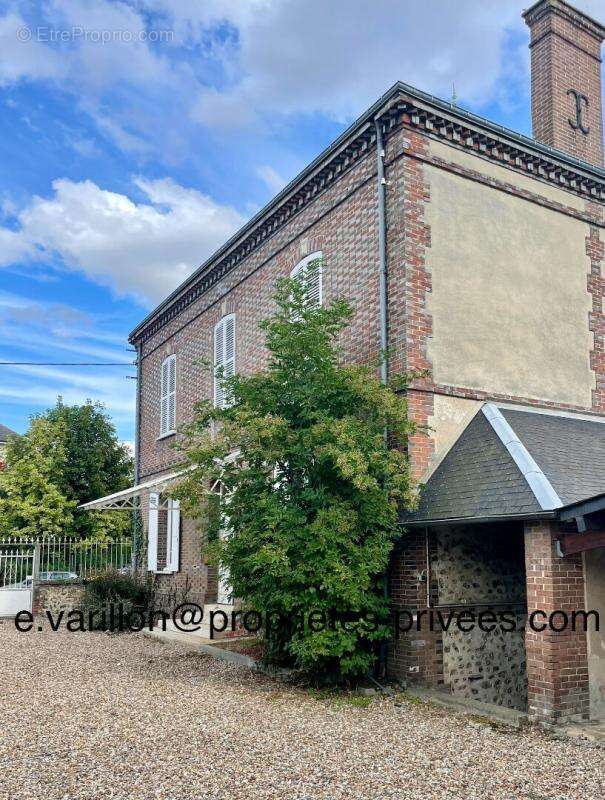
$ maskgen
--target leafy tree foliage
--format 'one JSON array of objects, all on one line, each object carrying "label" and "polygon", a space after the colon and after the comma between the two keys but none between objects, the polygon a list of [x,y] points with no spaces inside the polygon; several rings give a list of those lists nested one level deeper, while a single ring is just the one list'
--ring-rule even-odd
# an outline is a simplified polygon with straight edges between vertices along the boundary
[{"label": "leafy tree foliage", "polygon": [[269,355],[266,371],[249,377],[235,376],[223,381],[232,406],[218,410],[206,401],[198,405],[194,423],[185,429],[184,449],[192,470],[176,492],[189,514],[213,516],[209,487],[221,485],[221,527],[229,533],[212,544],[214,554],[229,570],[234,595],[271,622],[265,630],[270,662],[292,664],[312,678],[351,680],[367,672],[376,661],[377,643],[386,636],[387,602],[384,595],[384,573],[398,528],[398,508],[412,502],[411,480],[403,446],[411,428],[403,398],[378,380],[375,367],[342,365],[337,339],[354,314],[347,302],[337,300],[328,307],[316,307],[308,302],[303,284],[293,279],[280,282],[276,295],[277,313],[262,323]]},{"label": "leafy tree foliage", "polygon": [[109,535],[122,535],[130,532],[132,521],[130,515],[117,513],[99,514],[77,510],[79,504],[127,487],[132,479],[132,461],[125,447],[119,443],[114,427],[101,406],[90,401],[80,406],[67,406],[59,399],[55,406],[42,415],[32,418],[29,430],[25,435],[11,438],[6,451],[6,469],[0,472],[0,533],[22,537],[64,535],[79,538],[103,538]]},{"label": "leafy tree foliage", "polygon": [[65,448],[49,421],[41,418],[33,420],[28,434],[22,437],[11,437],[6,448],[6,458],[7,468],[0,473],[0,535],[31,537],[60,535],[73,524],[73,513],[76,503],[69,500],[61,490],[56,479],[65,462]]},{"label": "leafy tree foliage", "polygon": [[[77,501],[78,505],[126,488],[133,482],[133,461],[126,447],[119,442],[114,426],[101,404],[89,401],[82,405],[65,405],[59,397],[57,404],[44,415],[56,432],[64,447],[65,457],[59,484],[67,499]],[[130,515],[119,512],[114,514],[82,512],[77,510],[74,514],[73,534],[79,538],[128,532],[132,524]]]}]

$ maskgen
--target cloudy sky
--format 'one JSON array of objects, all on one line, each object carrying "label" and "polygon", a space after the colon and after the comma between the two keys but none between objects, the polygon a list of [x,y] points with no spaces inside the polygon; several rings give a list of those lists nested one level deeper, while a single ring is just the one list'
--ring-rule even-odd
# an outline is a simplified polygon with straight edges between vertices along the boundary
[{"label": "cloudy sky", "polygon": [[[0,366],[0,422],[22,432],[30,415],[52,404],[59,393],[70,403],[92,398],[106,403],[123,439],[133,439],[134,380],[127,334],[139,320],[397,79],[450,100],[454,83],[459,104],[521,132],[530,133],[528,35],[520,16],[524,4],[515,0],[277,0],[0,0],[0,361],[119,362],[121,367]],[[577,0],[585,10],[598,16],[603,0]]]}]

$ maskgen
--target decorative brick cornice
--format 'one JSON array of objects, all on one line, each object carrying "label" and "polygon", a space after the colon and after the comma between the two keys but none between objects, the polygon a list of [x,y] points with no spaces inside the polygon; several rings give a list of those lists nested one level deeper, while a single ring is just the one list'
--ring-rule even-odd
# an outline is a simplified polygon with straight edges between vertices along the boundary
[{"label": "decorative brick cornice", "polygon": [[187,280],[140,324],[130,335],[130,342],[145,342],[176,317],[262,245],[274,234],[368,154],[375,142],[374,117],[381,119],[385,135],[403,126],[478,154],[509,168],[575,193],[590,200],[605,202],[605,171],[520,135],[403,84],[396,84],[331,146]]}]

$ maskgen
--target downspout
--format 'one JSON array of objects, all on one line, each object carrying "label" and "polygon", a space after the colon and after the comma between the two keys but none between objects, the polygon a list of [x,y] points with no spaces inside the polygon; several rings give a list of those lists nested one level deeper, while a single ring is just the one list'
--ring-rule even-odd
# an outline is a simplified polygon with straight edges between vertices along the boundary
[{"label": "downspout", "polygon": [[[384,163],[385,155],[381,122],[377,115],[374,120],[376,131],[376,146],[377,168],[379,258],[379,304],[381,356],[380,367],[380,375],[381,383],[385,385],[388,383],[388,305],[387,285],[388,271],[386,235],[386,183]],[[387,658],[387,641],[383,640],[380,647],[379,665],[381,678],[386,676]],[[386,567],[383,576],[383,594],[386,606],[388,606],[389,594],[388,585],[389,571]],[[388,431],[385,426],[384,434],[385,444],[388,439]]]},{"label": "downspout", "polygon": [[[137,341],[136,348],[136,363],[137,367],[136,386],[135,415],[135,446],[134,469],[134,485],[136,486],[140,481],[140,414],[141,404],[140,400],[141,392],[141,344]],[[138,574],[139,560],[139,513],[138,508],[140,500],[137,496],[134,501],[135,509],[133,513],[133,544],[132,569],[134,577]]]},{"label": "downspout", "polygon": [[379,118],[375,117],[376,137],[378,196],[378,223],[379,245],[379,301],[381,357],[380,372],[381,382],[386,385],[388,381],[388,324],[387,301],[387,274],[386,221],[386,183],[384,164],[385,153],[383,143],[382,127]]}]

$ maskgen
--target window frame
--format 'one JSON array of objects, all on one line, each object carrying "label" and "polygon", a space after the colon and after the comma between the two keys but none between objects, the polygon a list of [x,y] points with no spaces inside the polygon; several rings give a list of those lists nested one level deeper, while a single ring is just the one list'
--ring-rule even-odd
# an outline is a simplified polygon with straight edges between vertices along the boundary
[{"label": "window frame", "polygon": [[[159,439],[174,435],[176,431],[177,382],[177,363],[176,354],[171,354],[162,361],[160,372],[160,428]],[[173,405],[173,425],[170,426],[171,419],[170,408],[170,404],[171,398]],[[170,381],[172,369],[174,377],[174,386],[172,390],[170,388]],[[164,417],[164,402],[166,402],[166,414]]]},{"label": "window frame", "polygon": [[[180,501],[172,498],[163,500],[160,492],[150,492],[148,500],[147,560],[147,571],[156,574],[172,574],[180,571],[180,538],[181,528]],[[166,565],[158,570],[159,535],[159,515],[161,511],[166,511]]]},{"label": "window frame", "polygon": [[312,253],[306,256],[299,261],[290,272],[290,278],[301,280],[300,275],[307,267],[311,263],[314,261],[320,261],[317,273],[319,286],[317,307],[321,307],[323,304],[323,262],[324,260],[323,251],[319,250]]},{"label": "window frame", "polygon": [[[236,373],[236,314],[233,312],[223,316],[214,326],[213,337],[213,401],[215,407],[224,409],[230,406],[229,400],[225,395],[223,387],[220,385],[217,374],[217,370],[221,365],[224,369],[226,364],[230,362],[232,371],[226,377],[230,377]],[[232,355],[231,359],[226,359],[227,349],[227,326],[229,321],[233,322],[232,347]],[[222,361],[217,361],[218,346],[218,332],[222,325],[221,355]]]}]

